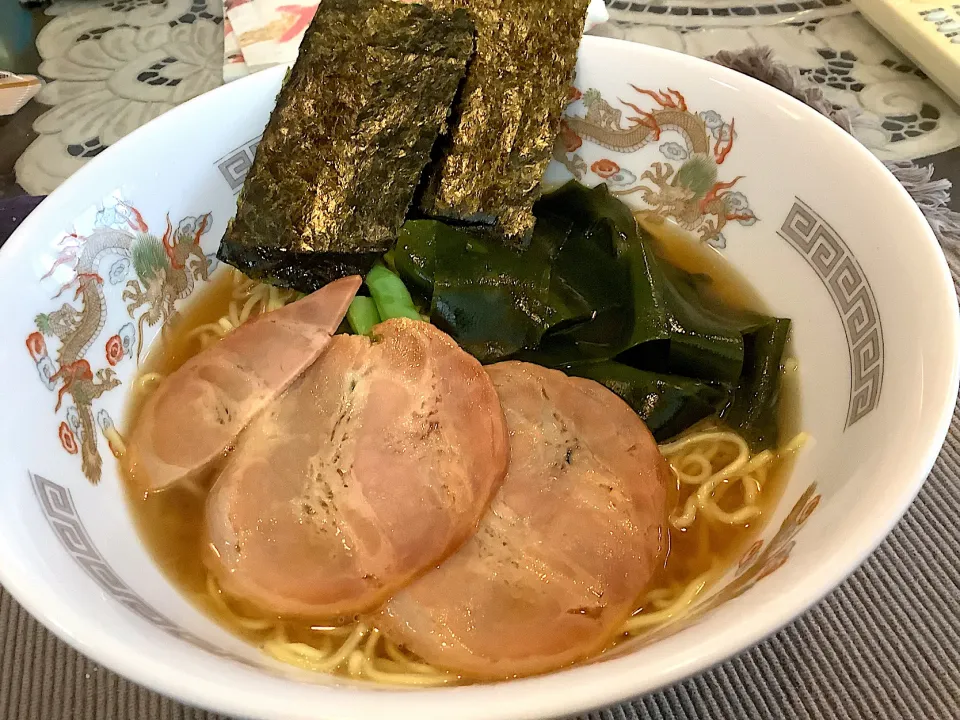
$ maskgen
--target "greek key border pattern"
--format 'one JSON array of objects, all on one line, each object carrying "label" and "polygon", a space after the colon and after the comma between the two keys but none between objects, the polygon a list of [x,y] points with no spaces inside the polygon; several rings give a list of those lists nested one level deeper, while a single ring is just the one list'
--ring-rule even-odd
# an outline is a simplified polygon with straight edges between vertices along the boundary
[{"label": "greek key border pattern", "polygon": [[169,635],[215,655],[258,669],[262,667],[248,659],[222,650],[211,643],[180,627],[154,608],[127,585],[106,561],[92,540],[79,515],[69,489],[34,473],[29,473],[31,483],[42,513],[52,531],[66,552],[95,583],[112,598],[141,618]]},{"label": "greek key border pattern", "polygon": [[850,391],[845,430],[876,409],[880,399],[884,374],[884,345],[881,319],[877,303],[868,279],[848,246],[828,223],[799,198],[795,198],[795,202],[777,233],[796,250],[819,277],[837,309],[845,332],[850,362]]},{"label": "greek key border pattern", "polygon": [[242,186],[245,178],[254,160],[257,147],[263,135],[259,135],[231,151],[216,161],[216,166],[226,182],[234,193],[238,193]]}]

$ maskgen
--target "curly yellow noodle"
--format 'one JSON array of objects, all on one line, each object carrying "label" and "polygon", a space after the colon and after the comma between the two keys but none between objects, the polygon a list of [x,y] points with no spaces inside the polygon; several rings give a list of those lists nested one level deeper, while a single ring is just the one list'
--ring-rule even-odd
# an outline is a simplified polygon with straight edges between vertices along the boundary
[{"label": "curly yellow noodle", "polygon": [[[661,451],[670,464],[680,484],[698,486],[695,491],[670,517],[670,524],[677,529],[690,528],[699,513],[706,514],[710,519],[730,525],[742,525],[761,515],[759,501],[768,468],[778,459],[798,449],[807,437],[802,433],[776,454],[768,449],[752,456],[745,440],[732,431],[708,430],[691,433],[677,440],[661,445]],[[742,485],[744,503],[742,507],[729,511],[721,509],[718,502],[733,481]],[[723,443],[729,446],[737,453],[732,460],[715,471],[710,460],[717,456]],[[707,450],[700,449],[706,444]]]},{"label": "curly yellow noodle", "polygon": [[220,613],[228,617],[239,627],[252,631],[263,631],[276,628],[277,624],[275,620],[251,618],[239,615],[229,606],[219,585],[214,577],[208,573],[207,578],[207,592]]},{"label": "curly yellow noodle", "polygon": [[[697,532],[697,557],[690,565],[696,566],[711,555],[709,528],[711,522],[729,526],[743,526],[760,516],[764,489],[770,471],[774,464],[798,451],[810,438],[802,432],[776,451],[766,450],[752,455],[745,440],[734,432],[709,428],[689,433],[659,448],[669,463],[679,485],[697,488],[670,514],[669,521],[674,529]],[[623,635],[629,636],[681,618],[692,608],[707,586],[720,575],[712,564],[709,570],[696,576],[685,585],[669,588],[657,587],[648,591],[641,607],[622,627]],[[738,507],[722,509],[719,502],[737,483],[742,489],[742,499]]]},{"label": "curly yellow noodle", "polygon": [[252,317],[276,310],[295,300],[300,295],[294,291],[280,289],[250,280],[237,271],[230,269],[233,287],[227,313],[216,321],[204,324],[192,329],[186,336],[190,338],[197,337],[203,350],[217,340],[227,335]]},{"label": "curly yellow noodle", "polygon": [[256,295],[251,295],[244,303],[239,315],[239,319],[241,323],[246,322],[250,317],[257,304],[261,302],[261,299]]},{"label": "curly yellow noodle", "polygon": [[111,426],[107,428],[103,431],[112,454],[119,459],[126,455],[126,444],[122,436],[116,428]]},{"label": "curly yellow noodle", "polygon": [[688,584],[676,598],[671,601],[660,603],[662,609],[652,612],[635,614],[623,624],[622,630],[623,634],[632,635],[640,631],[672,620],[690,608],[695,600],[713,578],[715,570],[711,569],[695,578]]},{"label": "curly yellow noodle", "polygon": [[387,647],[379,630],[359,622],[352,625],[349,634],[344,637],[341,628],[330,628],[331,632],[314,644],[289,641],[282,626],[278,627],[274,634],[263,643],[263,650],[279,661],[316,672],[330,672],[342,669],[348,677],[401,686],[438,686],[455,682],[458,678],[407,658],[395,646],[389,657],[384,657],[380,649],[381,644]]},{"label": "curly yellow noodle", "polygon": [[367,625],[357,623],[350,634],[338,647],[336,646],[330,651],[300,642],[292,642],[287,639],[285,629],[281,626],[274,636],[264,642],[263,649],[277,659],[288,664],[298,665],[306,669],[318,672],[330,672],[336,669],[347,660],[350,655],[360,644],[368,631]]}]

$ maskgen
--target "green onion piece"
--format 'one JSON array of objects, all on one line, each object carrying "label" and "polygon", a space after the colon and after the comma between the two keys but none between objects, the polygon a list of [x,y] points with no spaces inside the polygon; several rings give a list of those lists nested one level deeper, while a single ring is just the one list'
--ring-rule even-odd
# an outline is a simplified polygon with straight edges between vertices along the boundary
[{"label": "green onion piece", "polygon": [[374,301],[381,320],[396,318],[422,319],[409,292],[401,279],[382,264],[376,264],[367,275],[365,281]]},{"label": "green onion piece", "polygon": [[391,248],[390,250],[386,252],[383,256],[383,262],[390,271],[397,274],[396,261],[396,255],[395,248]]},{"label": "green onion piece", "polygon": [[373,298],[365,296],[356,296],[352,301],[347,312],[347,319],[352,330],[359,335],[369,335],[376,324],[380,323],[380,317],[375,303]]}]

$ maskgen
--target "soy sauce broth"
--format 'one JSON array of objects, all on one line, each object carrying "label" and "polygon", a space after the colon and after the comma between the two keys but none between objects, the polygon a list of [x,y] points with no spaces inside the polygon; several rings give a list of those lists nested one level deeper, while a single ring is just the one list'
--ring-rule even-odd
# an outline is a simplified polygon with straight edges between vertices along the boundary
[{"label": "soy sauce broth", "polygon": [[[665,546],[661,568],[650,587],[681,587],[707,571],[712,566],[725,570],[733,566],[758,536],[781,499],[792,464],[790,458],[778,462],[771,470],[764,485],[759,504],[762,514],[744,525],[733,526],[698,521],[690,528],[681,531],[666,523]],[[706,295],[729,307],[769,314],[769,309],[755,290],[733,265],[728,262],[719,251],[701,242],[672,222],[648,217],[638,212],[637,220],[653,237],[656,254],[667,262],[689,273],[708,275],[711,281]],[[787,442],[800,430],[799,395],[796,373],[787,371],[783,374],[779,404],[780,444]],[[668,489],[668,507],[679,507],[692,493],[694,489],[682,487],[675,481]],[[738,485],[723,496],[722,507],[736,506],[744,498]],[[792,348],[789,342],[784,361],[791,362]]]}]

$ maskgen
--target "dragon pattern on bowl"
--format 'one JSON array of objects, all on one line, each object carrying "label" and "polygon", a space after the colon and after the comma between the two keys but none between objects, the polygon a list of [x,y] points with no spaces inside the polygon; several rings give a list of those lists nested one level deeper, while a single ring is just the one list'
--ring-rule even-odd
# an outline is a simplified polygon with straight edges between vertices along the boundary
[{"label": "dragon pattern on bowl", "polygon": [[[725,248],[727,239],[722,232],[730,222],[750,227],[758,220],[745,194],[733,189],[745,176],[721,179],[721,167],[733,150],[737,136],[734,117],[727,121],[715,110],[695,111],[690,109],[683,94],[673,89],[655,91],[630,84],[630,91],[642,97],[633,102],[617,98],[623,108],[616,107],[593,88],[582,91],[572,86],[569,97],[571,103],[562,122],[561,131],[554,148],[554,158],[579,180],[589,182],[588,175],[593,174],[609,185],[613,194],[620,196],[636,195],[645,207],[642,213],[653,221],[673,220],[683,229],[716,248]],[[603,157],[588,165],[579,152],[585,140],[617,155],[630,155],[656,142],[662,159],[651,163],[642,171],[625,167],[628,160]],[[651,99],[654,106],[646,110],[636,103]]]}]

